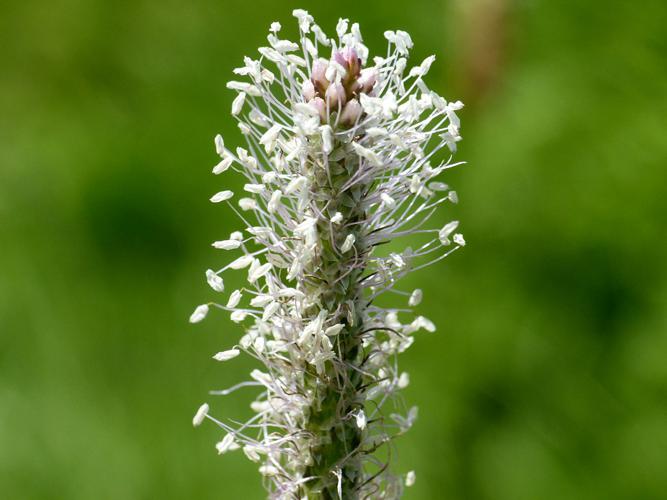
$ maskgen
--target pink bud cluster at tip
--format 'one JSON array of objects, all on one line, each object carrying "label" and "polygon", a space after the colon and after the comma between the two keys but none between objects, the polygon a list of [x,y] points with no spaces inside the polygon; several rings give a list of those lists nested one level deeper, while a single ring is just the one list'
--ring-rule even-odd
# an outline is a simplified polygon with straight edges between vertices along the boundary
[{"label": "pink bud cluster at tip", "polygon": [[321,57],[313,62],[311,76],[309,80],[304,81],[302,89],[305,100],[317,110],[323,123],[327,121],[327,115],[335,112],[339,114],[338,124],[347,127],[352,126],[361,117],[363,110],[358,98],[362,94],[371,94],[377,79],[377,71],[373,68],[362,69],[362,62],[354,48],[350,47],[334,52],[331,62]]}]

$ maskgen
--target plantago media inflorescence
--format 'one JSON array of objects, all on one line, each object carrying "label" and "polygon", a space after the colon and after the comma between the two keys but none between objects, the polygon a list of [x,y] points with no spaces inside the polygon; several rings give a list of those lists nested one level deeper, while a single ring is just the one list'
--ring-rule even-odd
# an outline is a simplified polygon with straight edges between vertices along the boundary
[{"label": "plantago media inflorescence", "polygon": [[[257,396],[251,404],[254,415],[242,426],[213,418],[204,404],[192,420],[196,426],[208,417],[226,433],[217,446],[219,454],[241,448],[247,457],[258,465],[272,499],[396,498],[415,481],[414,471],[401,476],[392,475],[382,448],[411,427],[417,416],[416,407],[406,408],[398,392],[409,384],[408,374],[399,370],[396,356],[409,348],[418,330],[435,331],[435,324],[420,315],[404,323],[404,318],[422,301],[422,291],[398,291],[397,282],[407,274],[439,261],[466,243],[453,220],[440,229],[428,227],[427,222],[440,205],[457,202],[457,194],[435,178],[457,164],[450,160],[459,139],[459,101],[449,102],[425,86],[424,78],[434,60],[433,55],[408,71],[407,58],[413,43],[407,32],[387,30],[388,49],[386,55],[370,59],[358,26],[343,18],[337,23],[336,36],[330,39],[304,10],[294,10],[300,33],[299,44],[279,38],[280,23],[272,23],[267,46],[259,49],[259,59],[244,58],[245,65],[234,70],[241,81],[230,81],[226,87],[237,92],[231,111],[248,146],[230,150],[218,134],[214,142],[220,160],[212,172],[217,175],[231,169],[247,178],[243,197],[234,201],[234,192],[224,189],[211,197],[213,203],[227,203],[238,215],[244,227],[212,245],[233,255],[223,268],[205,272],[212,290],[225,294],[222,272],[247,271],[247,285],[220,301],[197,306],[189,321],[203,321],[210,309],[230,312],[232,321],[245,325],[245,335],[212,358],[227,362],[244,352],[262,365],[250,373],[250,379],[216,394],[225,395],[241,387],[255,387]],[[382,305],[387,291],[403,298],[401,306]],[[386,243],[392,249],[403,239],[416,246],[399,251],[383,251]]]}]

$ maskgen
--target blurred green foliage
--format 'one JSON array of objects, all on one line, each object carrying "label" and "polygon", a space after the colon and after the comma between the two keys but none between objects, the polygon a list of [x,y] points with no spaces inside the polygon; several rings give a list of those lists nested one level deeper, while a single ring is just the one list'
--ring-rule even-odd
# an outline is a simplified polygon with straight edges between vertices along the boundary
[{"label": "blurred green foliage", "polygon": [[[239,454],[217,457],[213,446],[219,434],[212,425],[193,431],[189,419],[210,390],[233,384],[252,365],[240,359],[220,367],[209,356],[234,342],[240,330],[219,314],[195,327],[186,323],[193,306],[211,298],[202,273],[223,258],[207,244],[236,228],[230,213],[206,202],[226,181],[236,188],[241,179],[212,177],[214,133],[222,132],[231,144],[240,138],[228,113],[233,94],[224,88],[233,67],[262,44],[270,21],[279,20],[293,33],[291,8],[304,6],[330,31],[340,15],[359,22],[371,49],[382,50],[384,29],[405,28],[415,39],[415,61],[433,52],[439,57],[428,80],[442,95],[465,100],[460,158],[469,162],[444,179],[458,189],[462,202],[440,220],[460,219],[469,245],[430,271],[411,277],[407,287],[422,286],[426,297],[420,311],[439,325],[438,333],[421,337],[402,362],[413,378],[405,398],[421,407],[419,425],[398,443],[397,471],[417,470],[417,482],[406,499],[652,499],[667,498],[667,284],[665,216],[667,212],[667,4],[659,0],[641,2],[564,0],[346,1],[308,5],[289,2],[192,1],[10,0],[0,4],[0,497],[8,499],[175,499],[262,498],[256,467]],[[247,414],[247,393],[209,401],[217,415],[240,416]]]}]

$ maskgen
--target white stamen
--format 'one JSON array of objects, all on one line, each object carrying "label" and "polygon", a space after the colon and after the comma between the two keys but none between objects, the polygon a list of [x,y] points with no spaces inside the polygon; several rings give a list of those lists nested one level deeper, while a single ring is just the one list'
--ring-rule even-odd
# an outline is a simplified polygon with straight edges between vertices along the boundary
[{"label": "white stamen", "polygon": [[210,198],[210,201],[214,203],[218,203],[231,199],[233,196],[233,192],[229,190],[224,190],[226,191],[221,191],[217,193]]},{"label": "white stamen", "polygon": [[227,240],[215,241],[212,245],[215,249],[230,250],[238,249],[241,245],[241,241],[234,239]]},{"label": "white stamen", "polygon": [[189,323],[197,323],[202,321],[206,316],[209,310],[209,306],[207,304],[203,304],[196,307],[194,311],[191,315],[189,319]]},{"label": "white stamen", "polygon": [[229,350],[219,352],[213,356],[213,360],[214,359],[218,361],[225,361],[230,360],[236,357],[240,354],[239,350],[234,348]]},{"label": "white stamen", "polygon": [[340,249],[342,253],[345,253],[349,251],[353,246],[356,240],[356,238],[354,234],[349,234],[344,241]]},{"label": "white stamen", "polygon": [[210,287],[214,290],[218,292],[224,292],[224,283],[223,279],[216,273],[210,269],[206,271],[206,275],[207,281]]},{"label": "white stamen", "polygon": [[242,297],[242,293],[238,290],[234,290],[230,296],[226,305],[227,308],[231,309],[235,308],[239,304]]},{"label": "white stamen", "polygon": [[194,427],[196,427],[200,425],[206,417],[208,413],[209,409],[209,405],[205,403],[198,408],[198,409],[196,413],[193,418],[192,423]]}]

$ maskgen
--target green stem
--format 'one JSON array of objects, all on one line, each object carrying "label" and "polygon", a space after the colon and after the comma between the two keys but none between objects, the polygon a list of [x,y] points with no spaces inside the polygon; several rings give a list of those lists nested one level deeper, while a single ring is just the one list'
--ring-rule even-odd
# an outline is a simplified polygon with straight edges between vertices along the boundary
[{"label": "green stem", "polygon": [[[321,253],[306,274],[312,278],[306,285],[307,293],[319,297],[319,307],[326,309],[329,313],[337,311],[336,322],[344,324],[344,328],[332,341],[339,362],[327,362],[323,374],[312,373],[313,402],[306,427],[312,436],[310,451],[312,462],[304,472],[304,476],[317,478],[306,483],[304,489],[308,499],[326,500],[339,498],[339,486],[344,500],[358,499],[357,491],[362,479],[362,464],[358,450],[362,440],[362,431],[357,427],[353,414],[363,407],[364,402],[359,390],[364,381],[360,372],[353,367],[360,367],[363,355],[361,346],[362,316],[360,309],[362,304],[361,289],[359,283],[365,266],[359,264],[366,259],[362,231],[365,214],[361,206],[363,186],[357,185],[343,192],[339,191],[359,167],[355,160],[343,163],[330,163],[326,169],[315,166],[311,174],[311,192],[318,210],[325,218],[320,217],[317,228]],[[356,243],[350,251],[341,256],[340,249],[349,232],[355,233]],[[342,223],[333,229],[329,220],[337,211],[343,215]],[[314,316],[320,311],[312,310]]]}]

